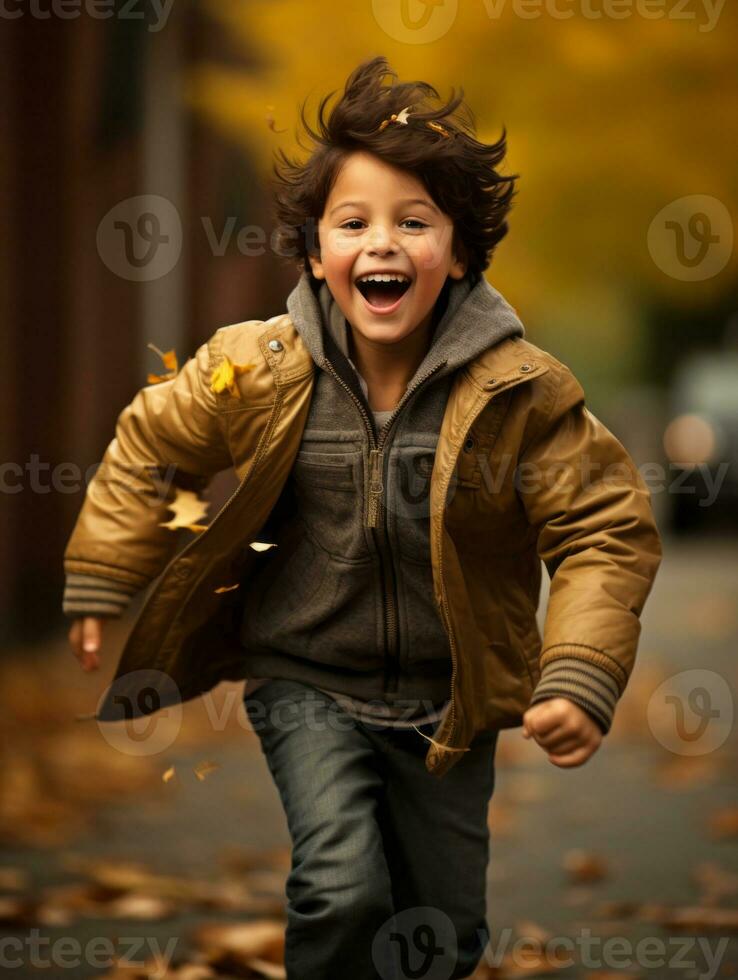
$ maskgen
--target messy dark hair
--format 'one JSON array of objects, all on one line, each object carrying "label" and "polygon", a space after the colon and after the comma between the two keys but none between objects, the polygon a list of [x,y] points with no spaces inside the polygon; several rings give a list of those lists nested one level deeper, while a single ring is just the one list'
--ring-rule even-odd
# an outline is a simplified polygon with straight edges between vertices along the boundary
[{"label": "messy dark hair", "polygon": [[[516,192],[513,184],[519,175],[502,176],[496,170],[506,153],[506,129],[497,143],[485,144],[476,140],[474,114],[463,102],[464,90],[439,107],[431,105],[431,98],[441,101],[435,87],[423,81],[400,83],[384,57],[378,56],[361,63],[348,77],[343,94],[326,119],[326,106],[333,93],[326,95],[319,104],[317,131],[307,122],[304,102],[300,111],[301,122],[313,144],[303,148],[311,153],[304,163],[289,159],[280,147],[274,167],[275,242],[278,253],[300,259],[308,274],[313,275],[307,255],[319,253],[317,227],[331,189],[341,167],[349,155],[360,150],[371,153],[388,164],[408,170],[420,179],[439,208],[452,219],[454,227],[453,254],[468,261],[467,271],[475,281],[489,265],[494,249],[509,231],[506,219]],[[392,123],[379,130],[382,121],[412,105],[407,126]],[[388,86],[382,83],[387,75],[394,81]]]}]

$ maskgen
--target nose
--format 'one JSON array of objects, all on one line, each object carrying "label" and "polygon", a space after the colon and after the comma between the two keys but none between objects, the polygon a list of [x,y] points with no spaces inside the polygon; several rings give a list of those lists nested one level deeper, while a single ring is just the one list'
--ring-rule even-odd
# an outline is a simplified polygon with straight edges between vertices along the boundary
[{"label": "nose", "polygon": [[393,234],[387,226],[383,224],[375,224],[370,229],[368,239],[367,250],[369,254],[385,254],[394,250],[395,246]]}]

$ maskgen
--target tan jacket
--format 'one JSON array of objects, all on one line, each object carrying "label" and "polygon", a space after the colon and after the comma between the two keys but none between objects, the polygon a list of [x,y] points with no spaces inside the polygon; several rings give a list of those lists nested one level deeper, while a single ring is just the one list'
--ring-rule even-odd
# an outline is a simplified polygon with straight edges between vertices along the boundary
[{"label": "tan jacket", "polygon": [[[454,378],[439,437],[430,490],[430,539],[435,597],[449,640],[453,667],[451,699],[426,756],[427,769],[440,777],[456,762],[480,730],[518,726],[531,702],[563,693],[584,704],[576,690],[599,700],[608,731],[612,708],[632,672],[640,630],[639,618],[662,558],[647,487],[621,442],[585,407],[582,387],[564,363],[521,337],[508,337],[465,366]],[[312,392],[315,365],[287,314],[264,321],[250,321],[220,328],[169,381],[142,388],[118,418],[116,433],[90,486],[64,555],[65,572],[99,576],[135,591],[156,581],[132,629],[97,719],[120,719],[120,698],[129,672],[148,670],[172,678],[156,704],[129,692],[134,717],[165,706],[172,686],[183,701],[204,693],[220,681],[248,678],[248,655],[236,637],[238,602],[257,554],[251,548],[278,498],[297,454]],[[163,494],[155,474],[174,475],[174,485],[201,490],[215,473],[233,466],[241,484],[205,529],[175,556],[176,536],[164,526],[174,489]],[[237,392],[211,390],[212,373],[225,359],[254,367],[236,378]],[[542,639],[536,621],[543,559],[552,581]],[[240,582],[240,589],[216,591]]]}]

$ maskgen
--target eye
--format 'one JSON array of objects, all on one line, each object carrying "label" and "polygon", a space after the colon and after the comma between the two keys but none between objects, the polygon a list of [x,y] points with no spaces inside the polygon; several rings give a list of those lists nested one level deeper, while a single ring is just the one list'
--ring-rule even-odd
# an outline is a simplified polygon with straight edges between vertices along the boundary
[{"label": "eye", "polygon": [[403,224],[409,222],[415,224],[419,228],[425,228],[429,226],[421,221],[417,219],[404,219]]},{"label": "eye", "polygon": [[361,219],[351,219],[340,226],[342,229],[353,230],[359,230],[348,226],[353,225],[362,224]]}]

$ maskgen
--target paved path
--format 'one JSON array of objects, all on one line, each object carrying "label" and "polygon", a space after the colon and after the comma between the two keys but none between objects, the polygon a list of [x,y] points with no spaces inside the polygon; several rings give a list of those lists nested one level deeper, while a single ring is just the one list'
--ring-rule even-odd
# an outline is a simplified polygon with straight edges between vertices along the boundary
[{"label": "paved path", "polygon": [[[557,971],[560,978],[603,977],[596,969],[659,978],[738,977],[738,931],[673,931],[637,918],[598,917],[598,910],[605,901],[694,906],[704,899],[694,873],[706,863],[738,873],[738,820],[732,824],[732,836],[716,837],[710,831],[710,820],[718,810],[738,807],[738,741],[734,725],[722,745],[694,760],[661,744],[670,729],[663,708],[658,738],[648,723],[648,706],[662,681],[679,672],[698,669],[700,684],[711,692],[725,719],[726,704],[719,702],[721,682],[735,695],[738,690],[738,544],[716,538],[691,542],[666,541],[666,556],[645,614],[638,663],[612,729],[599,752],[582,768],[563,770],[549,763],[538,746],[522,739],[519,729],[502,733],[497,756],[497,786],[490,816],[492,839],[489,878],[489,915],[494,941],[504,942],[507,927],[527,936],[537,929],[573,940],[581,956],[586,935],[594,936],[591,967],[573,966]],[[7,848],[0,853],[2,865],[26,868],[34,888],[70,879],[61,861],[69,853],[143,862],[164,874],[212,874],[225,848],[285,848],[290,841],[278,798],[254,735],[232,718],[223,733],[178,741],[154,763],[161,771],[174,764],[177,782],[155,782],[148,791],[129,795],[118,805],[99,808],[94,825],[59,849]],[[204,921],[237,921],[239,917],[214,911],[143,923],[86,919],[68,926],[40,930],[52,940],[71,935],[83,944],[99,935],[136,935],[165,941],[177,936],[177,954],[187,953],[189,928]],[[577,850],[587,853],[580,875],[604,861],[606,876],[592,883],[573,884],[564,866],[565,854]],[[84,966],[43,973],[47,976],[84,978],[100,972]],[[221,767],[200,782],[191,769],[205,759],[215,759]],[[597,938],[624,937],[609,963]],[[636,942],[653,937],[648,958],[637,963]],[[718,967],[707,968],[724,935],[728,943]],[[720,898],[722,906],[738,908],[737,890]],[[41,975],[27,964],[11,974],[22,978]],[[102,690],[101,678],[83,678],[88,692]],[[648,968],[659,960],[659,943],[665,964]],[[192,731],[202,730],[201,715]]]}]

